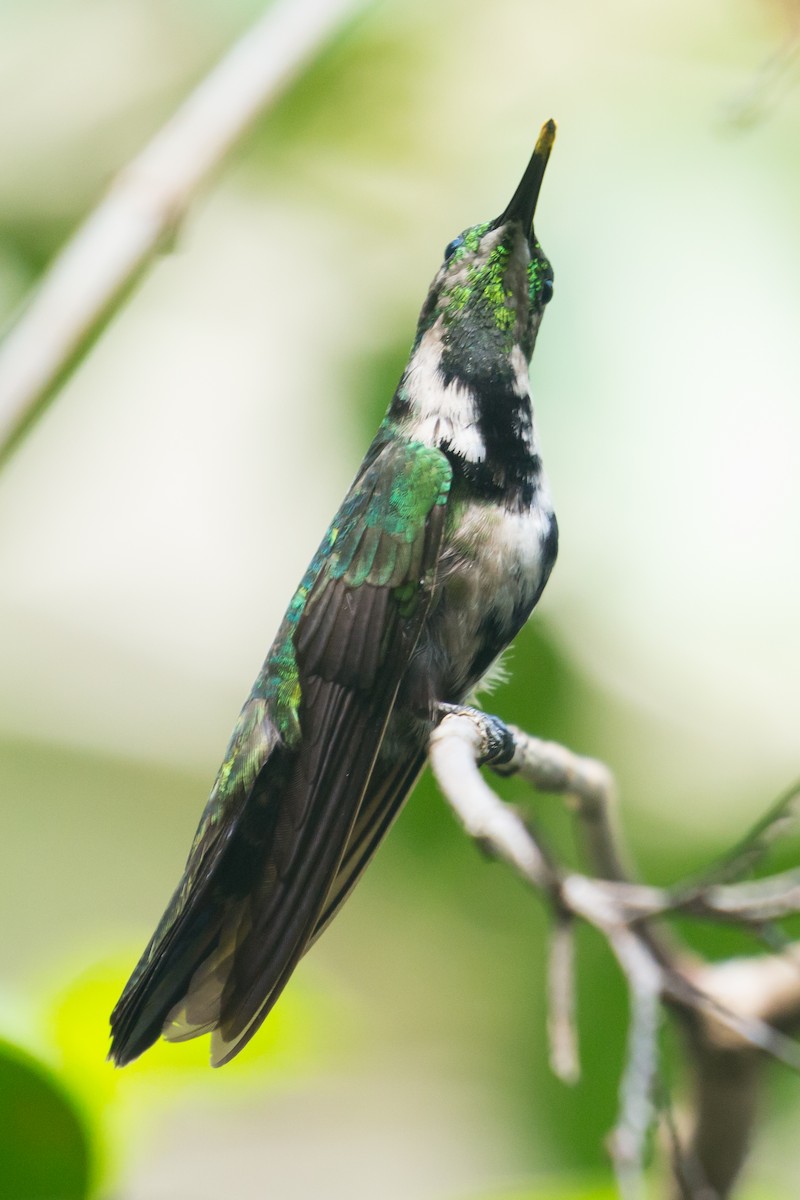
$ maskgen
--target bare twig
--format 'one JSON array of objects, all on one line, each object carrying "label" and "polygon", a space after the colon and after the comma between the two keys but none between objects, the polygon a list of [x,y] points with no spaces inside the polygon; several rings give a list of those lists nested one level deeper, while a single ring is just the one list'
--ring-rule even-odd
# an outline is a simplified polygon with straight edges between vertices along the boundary
[{"label": "bare twig", "polygon": [[501,803],[476,770],[476,763],[484,761],[490,750],[490,734],[477,711],[465,708],[447,711],[430,737],[430,759],[433,772],[440,787],[469,835],[480,842],[487,842],[498,857],[508,862],[526,881],[550,895],[558,884],[557,876],[546,857],[519,816]]},{"label": "bare twig", "polygon": [[714,1200],[709,1194],[707,1183],[697,1156],[686,1149],[679,1129],[669,1083],[666,1077],[666,1072],[663,1065],[657,1081],[658,1095],[658,1105],[666,1136],[667,1150],[672,1168],[674,1187],[672,1193],[673,1200]]},{"label": "bare twig", "polygon": [[680,909],[694,915],[723,920],[732,920],[738,923],[752,923],[758,926],[800,911],[800,869],[793,869],[762,880],[724,886],[711,886],[707,888],[693,888],[685,897],[678,888],[674,894],[675,910]]},{"label": "bare twig", "polygon": [[653,1095],[658,1066],[657,1044],[661,1010],[662,971],[646,946],[628,929],[622,927],[611,932],[610,944],[627,979],[631,1003],[631,1014],[626,1065],[620,1091],[620,1110],[617,1125],[610,1138],[612,1158],[621,1194],[625,1200],[636,1200],[643,1195],[643,1162],[647,1136],[654,1122]]},{"label": "bare twig", "polygon": [[[727,1037],[727,1044],[742,1052],[761,1052],[800,1073],[800,1045],[766,1020],[754,1009],[743,1004],[744,997],[730,992],[732,1006],[717,994],[713,982],[718,972],[728,964],[704,964],[704,972],[700,976],[696,962],[686,957],[678,963],[676,969],[665,977],[663,997],[675,1008],[702,1020],[692,1022],[695,1031],[701,1027],[704,1039],[716,1043]],[[755,958],[748,961],[758,969],[765,959]],[[702,987],[701,982],[708,984],[709,990]]]},{"label": "bare twig", "polygon": [[171,238],[199,188],[261,113],[274,101],[332,35],[365,0],[278,0],[226,55],[148,145],[115,179],[108,194],[60,253],[0,349],[0,461],[4,458],[39,412],[50,394],[90,345],[94,335],[157,251]]},{"label": "bare twig", "polygon": [[555,1075],[565,1083],[574,1084],[580,1077],[580,1064],[578,1052],[575,1016],[575,1000],[574,921],[568,913],[557,913],[552,927],[548,971],[548,1031],[551,1067]]},{"label": "bare twig", "polygon": [[739,842],[718,861],[705,870],[703,874],[685,886],[705,889],[712,883],[723,884],[732,879],[738,878],[763,858],[774,843],[791,829],[795,827],[800,819],[800,780],[796,782],[784,792],[753,825]]},{"label": "bare twig", "polygon": [[507,726],[515,744],[514,754],[508,763],[494,768],[500,774],[509,775],[518,773],[538,790],[566,796],[579,815],[590,862],[599,876],[611,880],[625,880],[631,876],[623,859],[622,841],[616,826],[616,794],[613,776],[605,765],[597,760],[579,756],[559,744],[535,738],[514,726]]},{"label": "bare twig", "polygon": [[726,105],[724,116],[727,124],[741,130],[749,128],[763,119],[770,109],[774,109],[783,97],[797,81],[797,67],[800,56],[800,30],[795,17],[794,28],[789,30],[779,46],[768,56],[755,73],[751,81]]}]

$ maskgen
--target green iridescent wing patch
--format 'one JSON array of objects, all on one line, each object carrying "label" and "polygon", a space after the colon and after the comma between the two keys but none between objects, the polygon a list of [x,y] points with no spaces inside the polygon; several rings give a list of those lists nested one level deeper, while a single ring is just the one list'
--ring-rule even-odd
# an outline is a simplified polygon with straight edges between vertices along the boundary
[{"label": "green iridescent wing patch", "polygon": [[322,560],[316,581],[308,595],[298,626],[296,647],[303,671],[368,691],[385,663],[392,632],[398,624],[414,623],[420,606],[430,596],[439,548],[432,545],[433,534],[442,524],[452,473],[446,458],[437,450],[414,442],[389,443],[352,489],[331,526],[320,550]]}]

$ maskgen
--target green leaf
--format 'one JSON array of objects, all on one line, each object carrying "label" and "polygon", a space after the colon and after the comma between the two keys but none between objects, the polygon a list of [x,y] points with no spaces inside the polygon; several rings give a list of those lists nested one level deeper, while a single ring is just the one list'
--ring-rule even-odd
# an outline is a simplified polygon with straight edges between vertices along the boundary
[{"label": "green leaf", "polygon": [[571,1181],[554,1179],[546,1186],[539,1184],[528,1190],[498,1193],[481,1198],[481,1200],[619,1200],[619,1194],[613,1183],[599,1184],[590,1180],[582,1185],[575,1182],[574,1177]]},{"label": "green leaf", "polygon": [[88,1133],[78,1109],[58,1080],[46,1066],[10,1043],[0,1040],[0,1200],[82,1200],[89,1195],[92,1158]]},{"label": "green leaf", "polygon": [[47,1034],[57,1053],[65,1076],[92,1115],[102,1121],[104,1113],[142,1101],[148,1112],[153,1110],[154,1094],[164,1100],[187,1088],[207,1087],[217,1096],[235,1082],[250,1079],[262,1086],[315,1071],[334,1057],[330,1046],[334,1029],[340,1042],[348,1043],[350,1025],[347,1007],[318,973],[306,965],[247,1052],[220,1075],[210,1069],[208,1039],[204,1037],[178,1045],[158,1041],[146,1054],[120,1071],[107,1061],[109,1014],[127,978],[136,956],[134,948],[123,956],[97,961],[53,997],[47,1019]]}]

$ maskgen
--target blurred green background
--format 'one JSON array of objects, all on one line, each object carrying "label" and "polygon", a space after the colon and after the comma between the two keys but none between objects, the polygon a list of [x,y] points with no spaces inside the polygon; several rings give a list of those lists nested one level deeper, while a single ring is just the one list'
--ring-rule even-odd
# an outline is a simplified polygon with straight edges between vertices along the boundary
[{"label": "blurred green background", "polygon": [[[252,1200],[256,1197],[405,1200],[611,1196],[602,1139],[613,1123],[626,1017],[623,987],[602,945],[590,934],[580,939],[581,1084],[569,1090],[551,1078],[544,1035],[544,914],[535,896],[469,845],[426,779],[343,914],[305,963],[257,1040],[224,1072],[208,1071],[204,1044],[159,1048],[123,1073],[106,1065],[108,1011],[174,886],[233,720],[309,556],[356,467],[397,381],[429,280],[454,233],[501,210],[517,183],[542,120],[555,115],[560,132],[537,213],[537,230],[557,273],[532,372],[537,415],[562,533],[560,561],[538,611],[510,657],[514,677],[489,702],[505,718],[609,761],[621,781],[624,823],[644,876],[671,880],[721,852],[798,772],[800,445],[798,322],[800,312],[800,91],[796,57],[782,74],[764,66],[797,34],[797,8],[753,0],[655,2],[387,0],[364,9],[259,124],[194,208],[172,253],[158,261],[0,476],[0,777],[2,781],[0,1011],[0,1195],[5,1200]],[[191,86],[262,10],[253,0],[2,0],[0,33],[0,317],[9,319],[63,240]],[[777,1074],[748,1176],[758,1196],[796,1196],[799,1082]],[[570,833],[556,801],[536,800],[534,809],[564,848]],[[708,954],[729,953],[732,939],[708,930],[689,933]]]}]

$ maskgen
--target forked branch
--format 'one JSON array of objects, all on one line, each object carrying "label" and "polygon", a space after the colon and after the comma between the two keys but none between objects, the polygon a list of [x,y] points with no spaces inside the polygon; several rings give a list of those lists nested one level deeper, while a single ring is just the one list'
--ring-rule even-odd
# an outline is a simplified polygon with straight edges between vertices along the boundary
[{"label": "forked branch", "polygon": [[[759,933],[765,925],[800,909],[800,869],[755,882],[727,882],[737,866],[757,856],[786,819],[797,796],[791,791],[710,879],[665,889],[639,885],[632,878],[615,817],[615,789],[612,775],[602,763],[578,756],[556,743],[542,741],[475,709],[443,705],[430,741],[430,760],[439,786],[467,832],[545,897],[554,915],[549,975],[551,1061],[556,1074],[571,1083],[579,1077],[579,1064],[574,1023],[572,926],[577,918],[597,928],[605,938],[627,981],[630,1000],[630,1027],[617,1124],[609,1142],[621,1195],[627,1200],[644,1196],[643,1165],[648,1135],[654,1123],[659,1071],[658,1038],[663,1005],[680,1016],[694,1078],[690,1132],[678,1143],[673,1172],[675,1196],[687,1200],[722,1200],[730,1194],[746,1155],[755,1116],[755,1101],[765,1055],[777,1058],[800,1071],[800,1046],[788,1034],[800,1020],[800,948],[788,944],[780,953],[706,964],[687,954],[665,926],[663,918],[676,911],[739,924]],[[502,774],[519,774],[538,791],[565,795],[579,821],[591,874],[580,874],[562,867],[520,815],[501,801],[478,770],[485,765]]]}]

